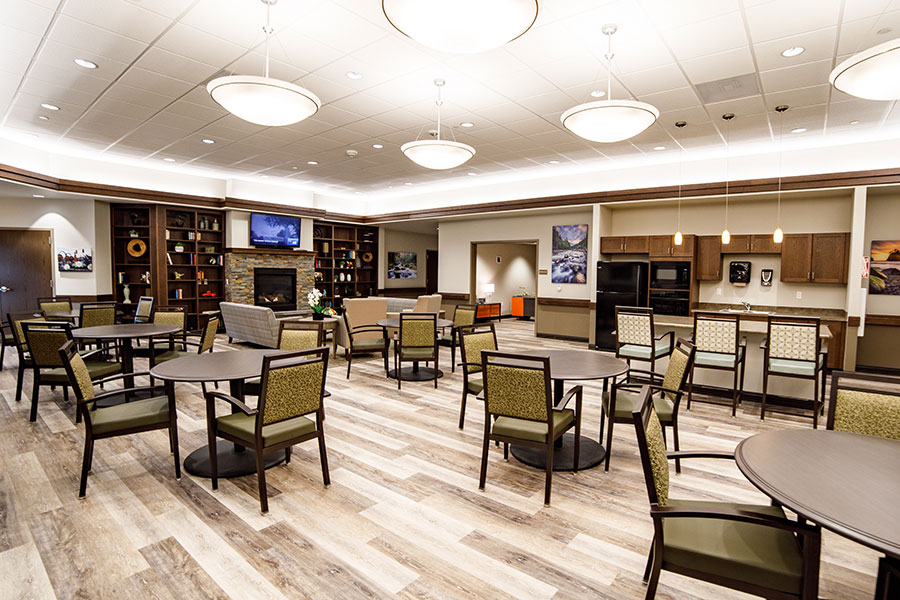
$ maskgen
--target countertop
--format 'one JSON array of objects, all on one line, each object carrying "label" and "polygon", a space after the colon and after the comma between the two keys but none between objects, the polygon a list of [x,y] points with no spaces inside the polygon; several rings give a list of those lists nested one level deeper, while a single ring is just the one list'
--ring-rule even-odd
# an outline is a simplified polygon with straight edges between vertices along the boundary
[{"label": "countertop", "polygon": [[[833,309],[798,307],[788,307],[757,305],[753,304],[751,309],[761,311],[771,311],[778,315],[793,316],[803,316],[818,317],[823,320],[847,322],[848,317],[846,311],[841,309]],[[744,306],[740,304],[718,303],[698,303],[696,310],[707,311],[717,311],[730,308],[734,309],[743,310]],[[766,315],[750,314],[748,315],[742,314],[740,319],[751,321],[766,321]]]},{"label": "countertop", "polygon": [[[655,314],[654,317],[654,324],[658,327],[687,328],[693,328],[693,317]],[[750,319],[741,314],[740,329],[741,333],[748,333],[765,335],[767,332],[767,323],[765,315],[749,315],[755,317],[763,317],[760,319]],[[827,325],[822,325],[820,329],[820,338],[829,339],[834,336]]]}]

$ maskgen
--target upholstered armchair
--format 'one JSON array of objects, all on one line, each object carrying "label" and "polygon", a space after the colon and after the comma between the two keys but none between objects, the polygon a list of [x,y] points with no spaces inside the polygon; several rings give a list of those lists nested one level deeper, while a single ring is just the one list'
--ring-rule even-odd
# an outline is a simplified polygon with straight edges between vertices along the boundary
[{"label": "upholstered armchair", "polygon": [[401,313],[399,332],[394,344],[394,352],[395,368],[398,390],[401,389],[402,376],[401,369],[403,362],[434,362],[433,373],[434,388],[437,388],[438,378],[439,349],[438,344],[436,322],[437,317],[436,313]]},{"label": "upholstered armchair", "polygon": [[729,371],[733,372],[732,416],[736,416],[736,408],[741,401],[746,361],[746,337],[740,336],[740,314],[694,311],[694,317],[692,339],[696,349],[696,356],[690,374],[687,399],[687,407],[689,411],[693,399],[692,391],[695,369],[702,368]]},{"label": "upholstered armchair", "polygon": [[455,372],[456,361],[455,357],[457,345],[460,339],[460,333],[463,328],[472,327],[475,321],[476,307],[473,305],[456,305],[453,317],[453,325],[451,329],[451,338],[450,342],[451,352],[451,372]]},{"label": "upholstered armchair", "polygon": [[388,367],[389,341],[386,328],[376,324],[379,320],[387,319],[387,298],[346,298],[343,303],[343,330],[338,332],[339,338],[338,343],[344,347],[347,361],[347,376],[349,380],[352,361],[353,357],[362,354],[380,353],[383,357],[385,374],[387,375]]},{"label": "upholstered armchair", "polygon": [[616,357],[625,359],[630,368],[632,360],[649,361],[649,371],[654,372],[656,361],[671,354],[674,344],[674,332],[669,332],[656,336],[652,308],[636,307],[624,307],[616,306]]}]

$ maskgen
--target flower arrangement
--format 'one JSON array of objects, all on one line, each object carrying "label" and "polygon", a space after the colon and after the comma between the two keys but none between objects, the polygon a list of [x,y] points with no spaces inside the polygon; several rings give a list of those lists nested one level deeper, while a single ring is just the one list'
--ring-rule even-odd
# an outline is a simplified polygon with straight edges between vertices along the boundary
[{"label": "flower arrangement", "polygon": [[332,308],[321,305],[321,300],[324,295],[322,291],[314,287],[307,295],[308,304],[314,313],[313,317],[319,319],[320,319],[327,315],[332,316],[336,314]]}]

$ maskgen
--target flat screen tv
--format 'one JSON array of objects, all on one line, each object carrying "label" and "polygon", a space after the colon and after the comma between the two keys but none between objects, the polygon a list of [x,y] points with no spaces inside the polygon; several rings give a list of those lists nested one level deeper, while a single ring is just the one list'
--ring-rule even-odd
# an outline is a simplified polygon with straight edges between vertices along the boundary
[{"label": "flat screen tv", "polygon": [[256,213],[251,213],[250,222],[250,244],[257,247],[292,248],[299,247],[300,239],[300,218]]}]

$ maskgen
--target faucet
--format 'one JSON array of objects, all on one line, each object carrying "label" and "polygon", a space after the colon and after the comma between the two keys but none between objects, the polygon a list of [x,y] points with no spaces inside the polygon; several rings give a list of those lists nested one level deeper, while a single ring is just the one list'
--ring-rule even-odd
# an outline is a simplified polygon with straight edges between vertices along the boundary
[{"label": "faucet", "polygon": [[741,301],[742,306],[743,305],[746,312],[751,312],[751,304],[745,301]]}]

